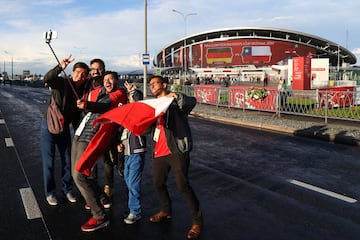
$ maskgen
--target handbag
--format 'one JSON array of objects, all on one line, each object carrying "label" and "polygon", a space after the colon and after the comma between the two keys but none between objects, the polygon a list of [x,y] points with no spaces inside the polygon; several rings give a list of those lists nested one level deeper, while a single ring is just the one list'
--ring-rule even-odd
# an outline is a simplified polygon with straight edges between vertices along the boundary
[{"label": "handbag", "polygon": [[47,123],[49,132],[53,134],[61,134],[64,128],[64,123],[65,123],[63,114],[62,113],[55,101],[54,97],[52,94],[50,101],[50,103],[47,110]]}]

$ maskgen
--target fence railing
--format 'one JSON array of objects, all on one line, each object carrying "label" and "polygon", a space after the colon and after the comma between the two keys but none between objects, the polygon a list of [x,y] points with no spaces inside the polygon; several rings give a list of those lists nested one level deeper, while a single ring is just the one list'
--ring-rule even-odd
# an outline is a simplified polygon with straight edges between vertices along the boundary
[{"label": "fence railing", "polygon": [[350,121],[360,121],[360,87],[354,87],[333,88],[312,90],[299,90],[280,92],[274,87],[260,87],[236,86],[227,88],[216,85],[195,85],[193,86],[181,86],[181,91],[188,95],[195,96],[198,102],[222,107],[237,108],[245,110],[254,110],[270,112],[274,112],[280,116],[281,113],[288,114],[300,115],[323,118],[325,123],[330,119],[338,119]]}]

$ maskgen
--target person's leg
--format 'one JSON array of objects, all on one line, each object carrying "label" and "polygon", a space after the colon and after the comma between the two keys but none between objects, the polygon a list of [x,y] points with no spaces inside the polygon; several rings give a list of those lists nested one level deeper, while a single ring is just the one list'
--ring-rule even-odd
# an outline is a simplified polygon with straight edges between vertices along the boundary
[{"label": "person's leg", "polygon": [[113,196],[112,195],[112,191],[114,179],[114,164],[112,160],[111,161],[110,153],[108,150],[106,153],[105,151],[103,158],[104,156],[104,193],[109,197]]},{"label": "person's leg", "polygon": [[170,215],[172,211],[171,206],[171,201],[166,184],[167,179],[170,168],[169,166],[167,157],[161,157],[153,159],[153,181],[154,187],[160,201],[161,207],[161,211],[162,211]]},{"label": "person's leg", "polygon": [[82,154],[85,150],[88,144],[87,142],[82,142],[78,141],[79,136],[74,136],[71,147],[71,173],[74,178],[74,173],[75,167]]},{"label": "person's leg", "polygon": [[62,170],[61,168],[61,177],[63,188],[62,187],[64,194],[71,193],[73,189],[73,179],[71,175],[71,140],[70,131],[68,127],[66,127],[59,137],[58,146],[60,154]]},{"label": "person's leg", "polygon": [[130,156],[126,156],[125,158],[126,174],[124,173],[126,177],[126,182],[128,189],[128,206],[131,214],[136,215],[142,214],[141,213],[141,187],[142,173],[144,165],[144,154],[131,154]]},{"label": "person's leg", "polygon": [[177,188],[184,198],[189,208],[192,219],[193,224],[202,225],[203,221],[202,217],[202,213],[200,209],[200,205],[197,197],[195,193],[190,185],[188,178],[188,170],[190,162],[189,156],[187,153],[182,155],[172,155],[173,157],[170,162],[172,170],[174,174],[175,179]]},{"label": "person's leg", "polygon": [[46,119],[42,119],[41,124],[41,129],[40,144],[42,160],[43,172],[44,186],[45,196],[54,195],[55,193],[56,184],[55,186],[54,168],[55,148],[56,136],[52,134],[48,131]]},{"label": "person's leg", "polygon": [[97,196],[96,188],[95,186],[96,184],[94,180],[90,177],[88,177],[76,171],[74,171],[74,179],[75,183],[90,209],[92,214],[94,218],[101,219],[106,217],[106,214],[102,205],[99,198]]}]

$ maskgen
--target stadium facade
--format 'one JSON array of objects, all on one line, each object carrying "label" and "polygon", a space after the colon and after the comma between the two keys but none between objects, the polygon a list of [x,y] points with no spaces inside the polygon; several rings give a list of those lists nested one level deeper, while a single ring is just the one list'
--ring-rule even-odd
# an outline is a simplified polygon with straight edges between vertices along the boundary
[{"label": "stadium facade", "polygon": [[356,56],[348,50],[338,44],[323,38],[309,34],[285,29],[266,27],[244,27],[240,28],[230,28],[213,30],[185,37],[174,42],[163,48],[154,58],[154,66],[160,68],[177,68],[181,69],[200,68],[233,67],[247,65],[254,65],[257,67],[261,67],[286,64],[288,59],[299,56],[317,58],[329,58],[329,66],[348,66],[357,62]]}]

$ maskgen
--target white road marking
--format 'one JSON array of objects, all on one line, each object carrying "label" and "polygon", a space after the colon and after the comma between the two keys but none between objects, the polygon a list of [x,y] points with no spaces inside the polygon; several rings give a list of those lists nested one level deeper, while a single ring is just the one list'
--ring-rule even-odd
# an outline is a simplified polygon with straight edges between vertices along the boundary
[{"label": "white road marking", "polygon": [[5,119],[0,119],[0,124],[5,124]]},{"label": "white road marking", "polygon": [[39,206],[36,200],[33,192],[31,188],[21,188],[19,190],[22,200],[23,204],[27,217],[27,219],[32,219],[41,218],[42,216]]},{"label": "white road marking", "polygon": [[14,145],[12,138],[5,138],[5,141],[6,147],[13,147]]},{"label": "white road marking", "polygon": [[315,191],[323,194],[329,196],[351,203],[353,203],[357,202],[357,200],[334,192],[329,191],[325,189],[308,184],[300,181],[294,180],[289,180],[290,183],[303,187],[307,189]]}]

